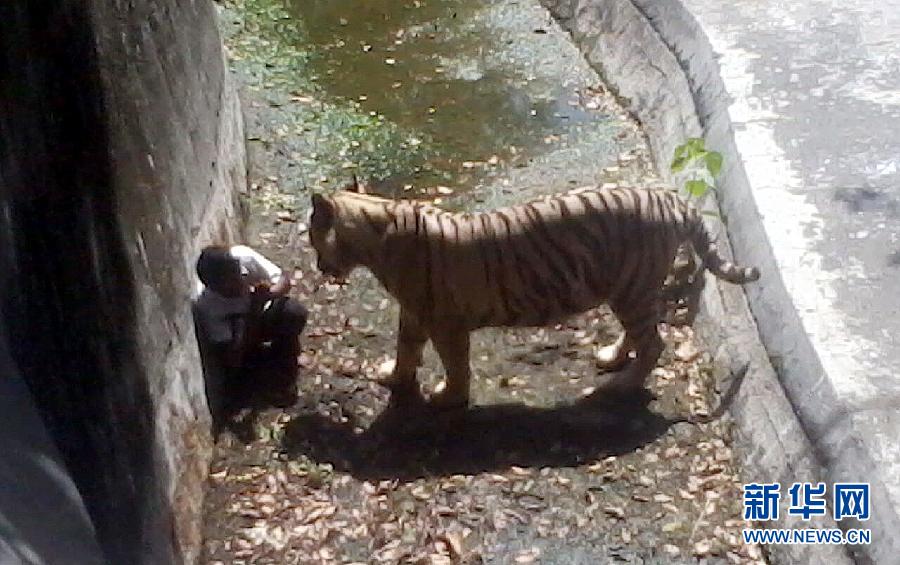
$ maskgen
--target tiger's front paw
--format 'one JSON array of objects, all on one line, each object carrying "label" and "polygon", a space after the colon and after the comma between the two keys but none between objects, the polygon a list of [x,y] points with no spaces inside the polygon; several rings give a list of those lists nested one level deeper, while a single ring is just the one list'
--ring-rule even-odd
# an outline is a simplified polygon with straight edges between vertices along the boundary
[{"label": "tiger's front paw", "polygon": [[377,382],[381,385],[395,393],[406,393],[410,394],[419,392],[415,373],[409,374],[404,374],[398,371],[393,361],[386,361],[379,370],[381,377]]},{"label": "tiger's front paw", "polygon": [[429,399],[429,405],[440,411],[447,411],[464,410],[468,408],[470,398],[468,394],[455,393],[439,388]]},{"label": "tiger's front paw", "polygon": [[419,396],[421,392],[417,380],[414,378],[407,378],[391,376],[380,381],[380,384],[390,390],[392,395],[408,397]]},{"label": "tiger's front paw", "polygon": [[597,349],[594,356],[597,368],[603,372],[615,372],[624,370],[632,359],[627,352],[623,354],[613,345],[601,347]]},{"label": "tiger's front paw", "polygon": [[629,363],[632,359],[631,350],[626,346],[625,339],[625,335],[621,334],[614,343],[604,346],[596,347],[594,354],[595,362],[600,370],[606,372],[622,371]]}]

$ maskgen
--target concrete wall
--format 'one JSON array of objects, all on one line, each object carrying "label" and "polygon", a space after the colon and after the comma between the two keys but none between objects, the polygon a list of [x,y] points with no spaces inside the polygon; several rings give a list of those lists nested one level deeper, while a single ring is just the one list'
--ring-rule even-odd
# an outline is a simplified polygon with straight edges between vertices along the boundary
[{"label": "concrete wall", "polygon": [[166,563],[196,560],[200,546],[200,510],[210,451],[209,418],[188,300],[198,248],[212,240],[227,242],[235,237],[240,215],[235,192],[244,188],[246,171],[240,106],[226,70],[211,0],[16,0],[0,6],[0,66],[4,111],[0,113],[0,229],[2,235],[3,313],[11,354],[84,501],[104,552],[112,563]]}]

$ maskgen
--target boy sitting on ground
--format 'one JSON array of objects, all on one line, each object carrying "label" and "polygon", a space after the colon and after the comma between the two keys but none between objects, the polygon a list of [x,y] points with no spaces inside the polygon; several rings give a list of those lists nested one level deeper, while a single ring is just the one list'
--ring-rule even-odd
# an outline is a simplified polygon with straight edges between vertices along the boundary
[{"label": "boy sitting on ground", "polygon": [[[285,371],[285,396],[291,396],[291,402],[296,399],[296,372],[299,349],[298,338],[306,324],[308,312],[299,302],[287,296],[291,286],[290,277],[264,256],[247,246],[239,245],[234,247],[210,246],[203,249],[197,263],[198,295],[194,303],[194,313],[206,362],[213,361],[220,383],[209,396],[213,410],[222,403],[222,395],[228,396],[227,389],[232,388],[239,376],[264,349],[264,344],[270,341],[269,353],[279,370]],[[207,379],[211,378],[208,366]]]}]

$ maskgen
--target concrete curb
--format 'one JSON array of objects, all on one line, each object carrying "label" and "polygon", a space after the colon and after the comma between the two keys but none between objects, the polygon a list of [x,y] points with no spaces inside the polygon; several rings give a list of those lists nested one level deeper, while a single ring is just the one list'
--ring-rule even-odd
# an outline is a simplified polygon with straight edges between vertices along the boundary
[{"label": "concrete curb", "polygon": [[[768,546],[772,560],[789,563],[806,562],[847,563],[852,560],[890,563],[900,552],[894,538],[898,522],[894,509],[877,501],[889,501],[881,475],[860,436],[866,432],[850,418],[834,419],[836,430],[823,430],[816,420],[843,405],[832,389],[822,385],[822,367],[788,295],[759,215],[734,135],[727,94],[711,44],[704,31],[681,0],[543,0],[547,7],[609,84],[617,90],[623,103],[644,126],[659,169],[665,176],[674,147],[688,137],[701,136],[724,155],[726,168],[719,179],[720,214],[727,222],[731,237],[720,236],[723,245],[730,239],[741,263],[759,266],[764,278],[743,290],[727,284],[708,284],[696,328],[715,356],[717,366],[733,370],[749,362],[752,369],[731,412],[736,421],[736,440],[747,482],[773,482],[788,483],[810,481],[870,481],[872,490],[872,519],[863,525],[842,523],[841,527],[864,527],[872,530],[872,545],[846,549],[840,546],[778,545]],[[775,525],[782,528],[837,527],[830,518],[804,522],[785,514],[787,500],[782,499],[781,518]],[[775,371],[764,343],[773,352],[789,352]],[[795,387],[781,384],[788,373]]]}]

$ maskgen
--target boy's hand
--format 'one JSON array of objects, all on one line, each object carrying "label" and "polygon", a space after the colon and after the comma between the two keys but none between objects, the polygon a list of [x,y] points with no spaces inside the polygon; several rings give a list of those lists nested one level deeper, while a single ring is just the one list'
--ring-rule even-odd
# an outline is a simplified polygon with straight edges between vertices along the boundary
[{"label": "boy's hand", "polygon": [[271,294],[274,296],[283,296],[287,295],[290,290],[292,285],[291,278],[285,273],[283,273],[277,282],[269,289]]},{"label": "boy's hand", "polygon": [[261,311],[266,302],[272,299],[273,295],[272,291],[267,283],[262,283],[253,287],[252,287],[250,296],[251,300],[251,311],[256,312]]}]

